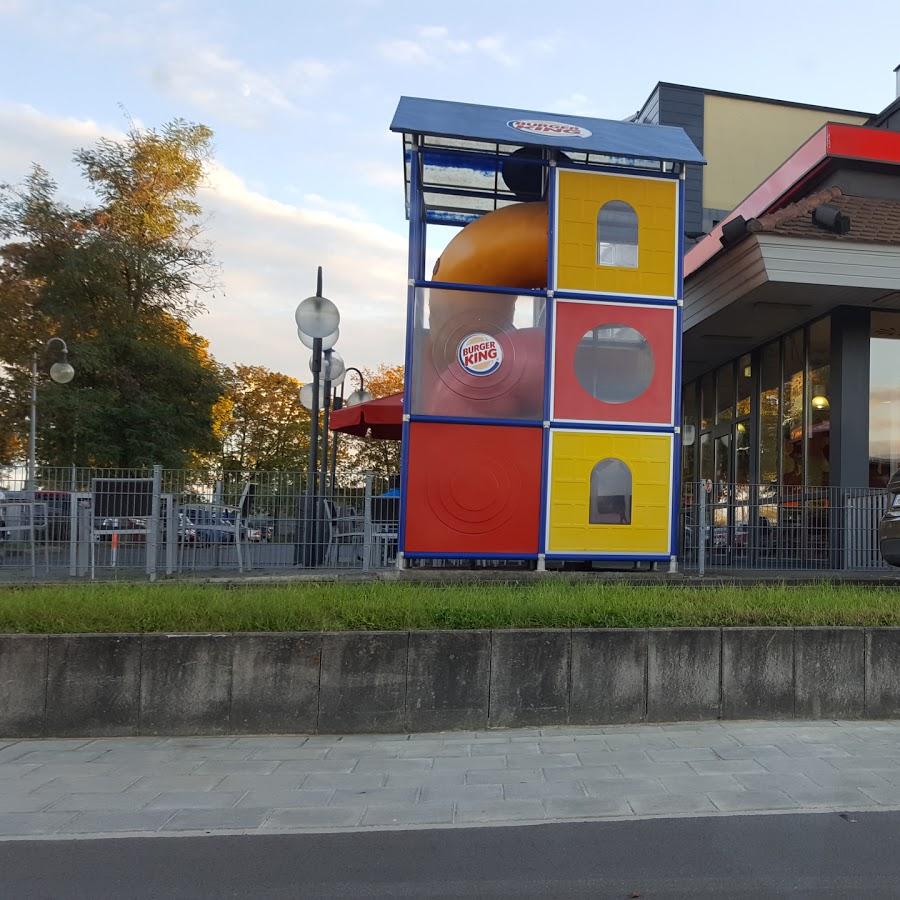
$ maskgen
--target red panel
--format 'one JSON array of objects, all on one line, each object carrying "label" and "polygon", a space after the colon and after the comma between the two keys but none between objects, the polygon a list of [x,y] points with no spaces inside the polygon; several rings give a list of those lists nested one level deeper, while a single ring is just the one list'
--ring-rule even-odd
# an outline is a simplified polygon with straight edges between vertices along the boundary
[{"label": "red panel", "polygon": [[[586,421],[649,424],[668,424],[672,422],[673,386],[673,371],[675,309],[671,307],[560,301],[556,303],[553,419]],[[611,325],[627,325],[641,333],[650,345],[654,360],[653,375],[647,388],[635,399],[625,403],[608,403],[597,399],[583,387],[576,376],[574,364],[576,349],[583,336],[592,329]]]},{"label": "red panel", "polygon": [[900,132],[877,128],[838,124],[827,124],[827,151],[829,156],[890,163],[900,163]]},{"label": "red panel", "polygon": [[522,427],[428,423],[411,423],[409,437],[409,465],[406,492],[405,551],[428,553],[529,554],[538,552],[542,431],[541,427]]}]

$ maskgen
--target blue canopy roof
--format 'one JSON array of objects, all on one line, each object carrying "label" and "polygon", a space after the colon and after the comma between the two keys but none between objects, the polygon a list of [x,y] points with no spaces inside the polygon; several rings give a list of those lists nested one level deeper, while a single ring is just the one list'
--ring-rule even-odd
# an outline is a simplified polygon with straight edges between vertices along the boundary
[{"label": "blue canopy roof", "polygon": [[391,127],[393,132],[412,133],[464,140],[482,141],[506,144],[545,146],[574,151],[636,159],[705,164],[705,160],[682,128],[602,119],[403,96],[400,100]]}]

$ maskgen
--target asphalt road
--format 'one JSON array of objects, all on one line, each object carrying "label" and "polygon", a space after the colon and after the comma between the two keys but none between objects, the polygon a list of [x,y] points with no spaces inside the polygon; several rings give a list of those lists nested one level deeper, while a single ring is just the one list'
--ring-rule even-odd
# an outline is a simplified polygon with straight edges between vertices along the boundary
[{"label": "asphalt road", "polygon": [[900,812],[668,819],[513,827],[291,835],[113,839],[73,841],[13,841],[0,843],[0,892],[4,898],[125,898],[290,897],[317,898],[451,897],[646,898],[691,896],[740,897],[896,897],[900,892]]}]

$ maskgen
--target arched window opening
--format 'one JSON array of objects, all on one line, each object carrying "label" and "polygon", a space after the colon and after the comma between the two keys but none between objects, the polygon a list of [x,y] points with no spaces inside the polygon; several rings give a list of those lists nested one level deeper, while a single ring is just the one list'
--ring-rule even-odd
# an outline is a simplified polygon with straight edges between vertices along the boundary
[{"label": "arched window opening", "polygon": [[597,218],[597,264],[601,266],[632,268],[638,268],[638,216],[633,207],[624,201],[612,200],[604,204],[599,211]]},{"label": "arched window opening", "polygon": [[590,507],[589,524],[630,525],[632,520],[632,475],[630,469],[622,460],[615,458],[607,458],[596,463],[592,470],[590,482]]}]

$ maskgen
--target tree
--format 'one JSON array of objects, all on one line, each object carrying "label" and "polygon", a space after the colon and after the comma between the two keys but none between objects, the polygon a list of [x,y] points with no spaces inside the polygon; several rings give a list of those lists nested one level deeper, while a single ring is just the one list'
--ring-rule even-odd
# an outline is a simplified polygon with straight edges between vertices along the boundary
[{"label": "tree", "polygon": [[220,370],[209,354],[207,342],[190,331],[188,321],[202,309],[202,296],[214,287],[212,251],[200,241],[199,207],[195,198],[210,151],[211,132],[207,127],[175,120],[158,131],[132,128],[121,141],[101,140],[95,147],[78,151],[74,156],[98,203],[76,210],[56,199],[56,186],[46,171],[35,165],[22,187],[0,186],[0,265],[0,364],[0,452],[4,463],[21,456],[28,402],[31,356],[54,334],[66,338],[77,378],[65,387],[43,382],[39,390],[39,460],[61,464],[130,467],[158,463],[174,468],[189,464],[195,454],[214,453],[213,408],[224,389]]},{"label": "tree", "polygon": [[219,409],[222,413],[221,431],[222,445],[221,457],[223,469],[247,472],[263,470],[305,471],[308,464],[310,421],[309,412],[299,403],[300,382],[290,376],[259,366],[238,365],[228,373],[228,385]]},{"label": "tree", "polygon": [[[357,474],[366,470],[385,475],[397,474],[400,469],[400,441],[379,440],[368,437],[364,438],[351,437],[341,438],[341,443],[344,448],[343,465],[344,470]],[[376,369],[363,369],[363,375],[366,387],[376,399],[403,392],[404,382],[404,367],[399,365],[393,366],[382,364]]]}]

